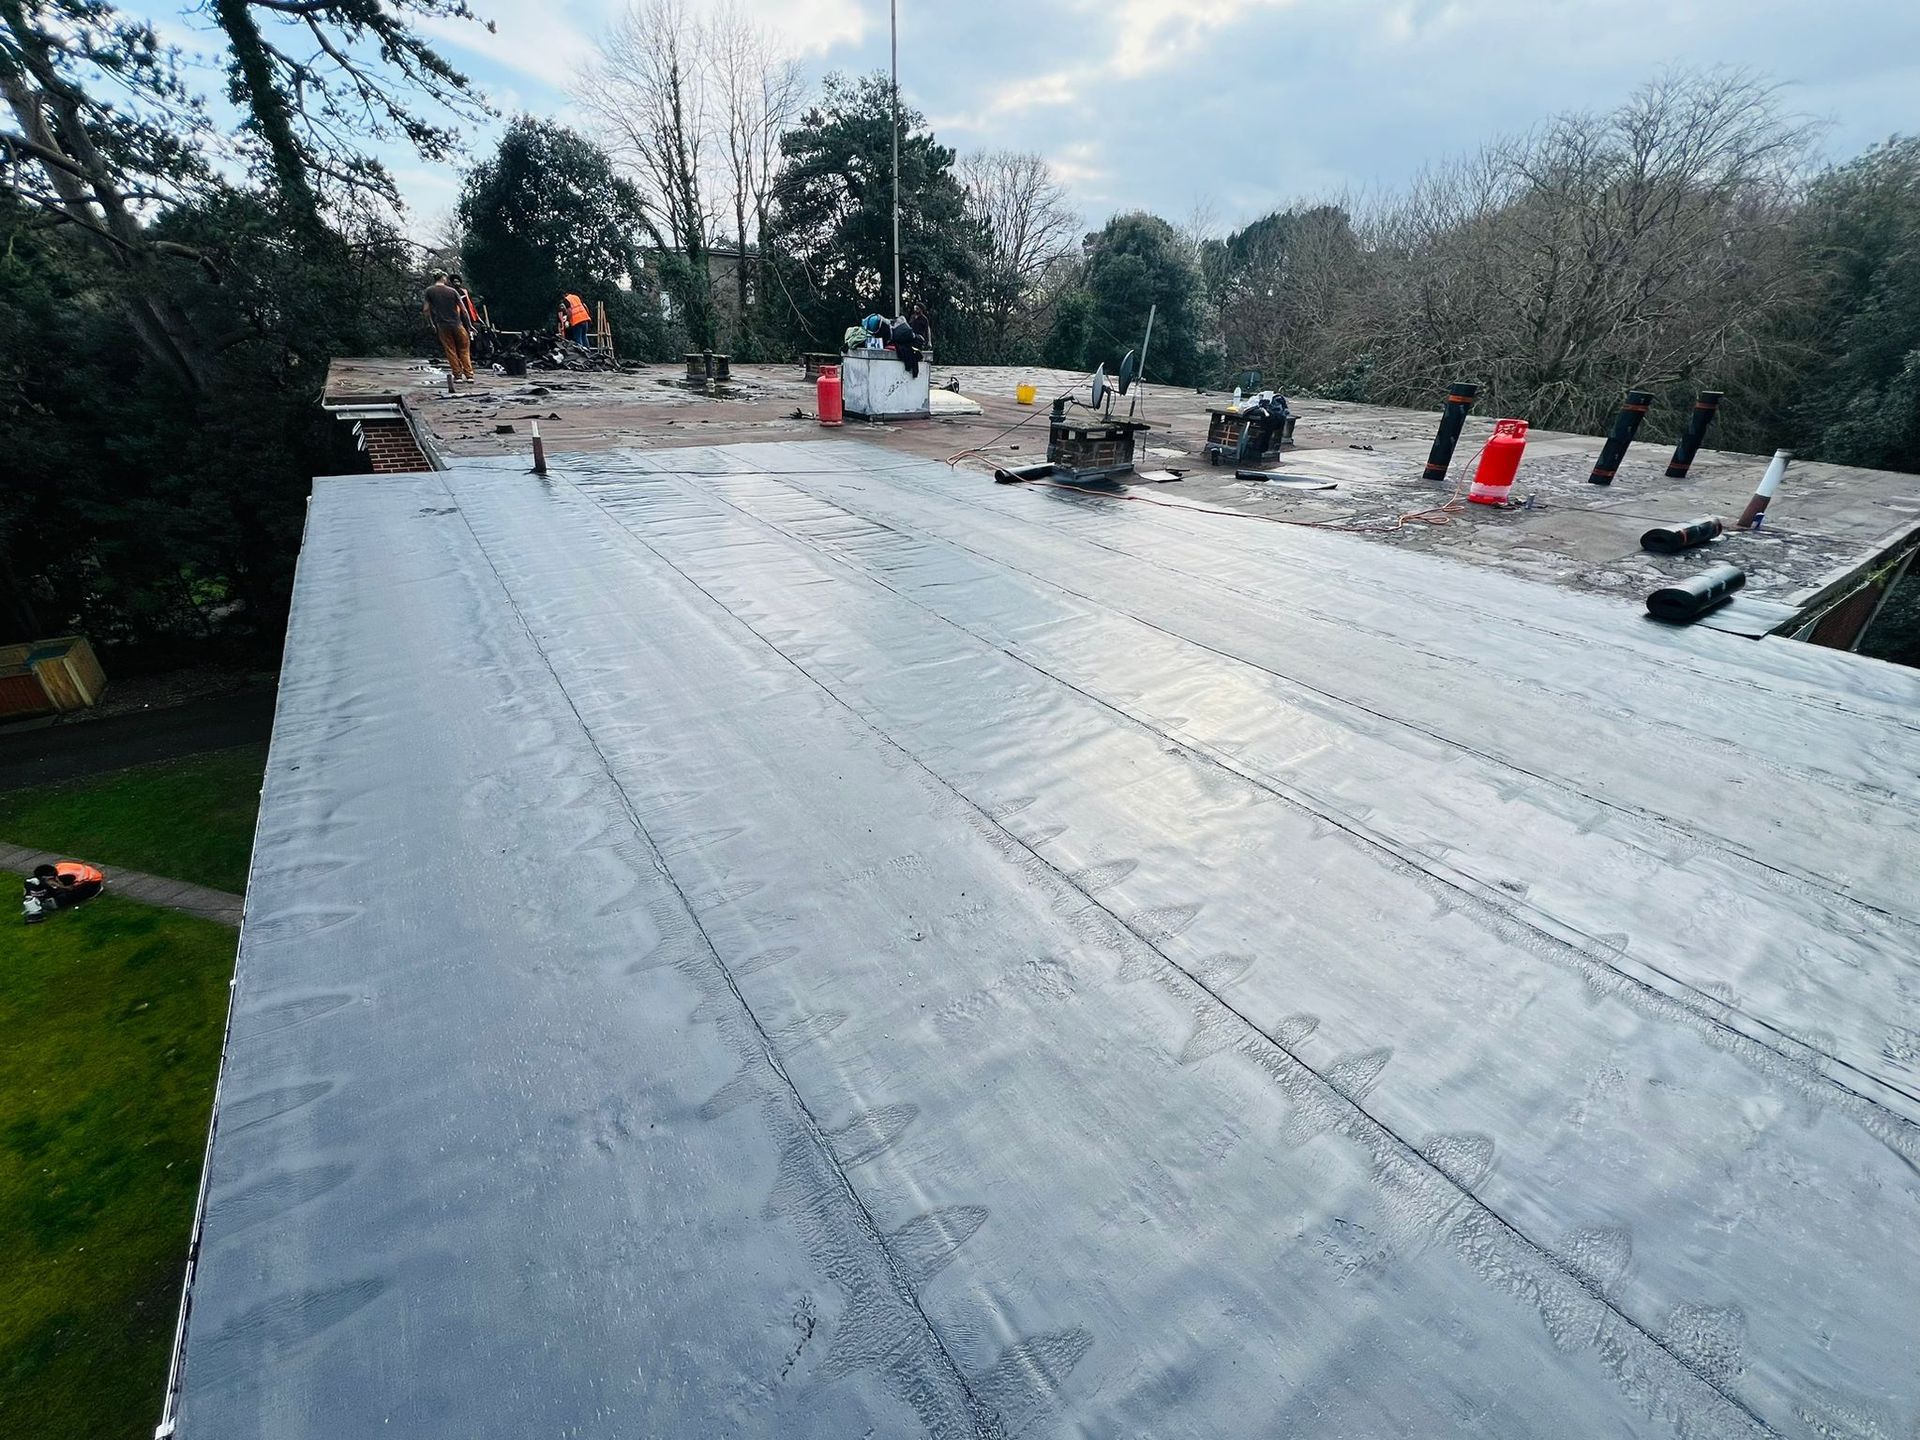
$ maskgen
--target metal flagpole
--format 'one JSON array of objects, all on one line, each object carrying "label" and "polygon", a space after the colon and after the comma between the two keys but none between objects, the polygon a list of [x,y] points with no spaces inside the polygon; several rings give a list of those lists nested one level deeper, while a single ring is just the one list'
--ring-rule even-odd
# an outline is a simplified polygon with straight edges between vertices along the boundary
[{"label": "metal flagpole", "polygon": [[902,299],[900,270],[899,191],[900,183],[897,0],[890,0],[890,23],[892,78],[892,120],[893,176],[892,225],[894,311],[897,318],[905,313]]}]

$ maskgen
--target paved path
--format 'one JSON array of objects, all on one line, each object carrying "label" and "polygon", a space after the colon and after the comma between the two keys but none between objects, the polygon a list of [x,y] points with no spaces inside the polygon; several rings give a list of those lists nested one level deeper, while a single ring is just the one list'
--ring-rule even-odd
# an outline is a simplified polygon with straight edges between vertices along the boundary
[{"label": "paved path", "polygon": [[[243,897],[201,886],[131,870],[100,865],[107,876],[107,892],[238,928],[243,912]],[[27,874],[38,864],[73,858],[0,843],[0,869]]]},{"label": "paved path", "polygon": [[266,687],[205,697],[165,709],[0,733],[0,791],[80,779],[140,764],[169,760],[266,740],[271,733],[275,702],[275,688]]}]

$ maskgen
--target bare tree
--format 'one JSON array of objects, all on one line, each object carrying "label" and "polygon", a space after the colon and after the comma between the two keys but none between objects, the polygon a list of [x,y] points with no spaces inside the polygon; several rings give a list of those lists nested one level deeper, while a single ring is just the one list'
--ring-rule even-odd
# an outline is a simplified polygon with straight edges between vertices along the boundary
[{"label": "bare tree", "polygon": [[1428,391],[1468,369],[1500,408],[1546,423],[1589,430],[1603,424],[1627,384],[1683,393],[1739,367],[1762,365],[1770,317],[1794,302],[1801,280],[1787,259],[1787,231],[1811,139],[1810,128],[1781,112],[1775,89],[1738,70],[1663,74],[1610,114],[1560,116],[1532,134],[1494,146],[1416,186],[1393,225],[1407,276],[1376,308],[1394,392]]},{"label": "bare tree", "polygon": [[1489,151],[1428,169],[1419,174],[1404,195],[1378,208],[1361,228],[1363,246],[1371,261],[1360,279],[1363,290],[1349,316],[1349,343],[1356,357],[1369,357],[1375,369],[1371,398],[1412,401],[1455,379],[1476,377],[1480,342],[1498,270],[1489,238],[1516,192],[1510,177]]},{"label": "bare tree", "polygon": [[649,203],[645,223],[660,250],[663,272],[686,306],[689,329],[700,343],[713,343],[715,327],[708,259],[714,239],[729,228],[742,256],[735,275],[737,308],[743,323],[748,313],[748,252],[763,231],[768,196],[780,159],[780,137],[798,115],[805,93],[799,63],[734,0],[696,20],[681,0],[635,0],[601,43],[602,58],[575,91],[611,154],[636,180]]},{"label": "bare tree", "polygon": [[725,180],[741,262],[736,269],[737,301],[743,324],[748,313],[748,250],[763,234],[767,200],[780,158],[779,138],[799,114],[806,93],[799,64],[765,29],[755,26],[736,0],[729,0],[710,15],[699,35],[711,78],[718,144],[725,163]]},{"label": "bare tree", "polygon": [[1203,249],[1203,267],[1219,306],[1223,344],[1231,363],[1254,363],[1280,388],[1319,387],[1352,363],[1351,336],[1364,258],[1352,221],[1353,200],[1341,197],[1268,216]]},{"label": "bare tree", "polygon": [[1430,169],[1387,201],[1301,206],[1255,223],[1230,238],[1225,328],[1235,360],[1265,365],[1289,383],[1345,394],[1356,373],[1366,378],[1350,397],[1422,405],[1451,380],[1477,380],[1486,407],[1567,429],[1603,426],[1627,386],[1646,386],[1685,405],[1695,388],[1726,383],[1736,374],[1752,388],[1789,359],[1778,344],[1779,320],[1800,305],[1810,280],[1792,260],[1790,228],[1811,137],[1808,127],[1782,112],[1775,90],[1741,71],[1662,74],[1610,113],[1559,116],[1535,131]]},{"label": "bare tree", "polygon": [[431,218],[426,234],[425,247],[437,254],[459,255],[466,241],[466,231],[457,205],[449,205],[438,210]]},{"label": "bare tree", "polygon": [[1202,194],[1195,197],[1184,220],[1174,228],[1187,250],[1190,258],[1196,265],[1200,264],[1202,254],[1208,243],[1219,238],[1223,229],[1218,203],[1211,195]]},{"label": "bare tree", "polygon": [[1066,191],[1041,155],[1012,151],[993,151],[964,157],[956,168],[967,193],[969,210],[989,238],[981,285],[982,353],[1000,361],[1007,358],[1017,318],[1038,322],[1035,300],[1047,291],[1044,282],[1075,249],[1081,220]]},{"label": "bare tree", "polygon": [[602,41],[599,60],[576,87],[576,99],[594,120],[608,151],[634,175],[650,205],[642,221],[663,253],[663,268],[683,268],[677,277],[690,331],[696,343],[712,344],[714,327],[708,287],[708,239],[712,218],[706,167],[713,130],[709,67],[704,56],[701,30],[680,0],[635,0]]}]

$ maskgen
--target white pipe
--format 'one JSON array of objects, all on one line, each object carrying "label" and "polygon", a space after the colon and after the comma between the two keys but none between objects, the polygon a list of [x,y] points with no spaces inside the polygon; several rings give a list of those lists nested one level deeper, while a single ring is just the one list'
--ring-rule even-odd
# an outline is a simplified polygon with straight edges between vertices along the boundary
[{"label": "white pipe", "polygon": [[1779,449],[1775,453],[1755,493],[1757,497],[1770,498],[1776,493],[1783,478],[1792,455],[1791,450]]},{"label": "white pipe", "polygon": [[1770,501],[1778,489],[1786,471],[1792,452],[1782,449],[1776,451],[1761,481],[1740,518],[1739,528],[1751,530],[1759,528]]}]

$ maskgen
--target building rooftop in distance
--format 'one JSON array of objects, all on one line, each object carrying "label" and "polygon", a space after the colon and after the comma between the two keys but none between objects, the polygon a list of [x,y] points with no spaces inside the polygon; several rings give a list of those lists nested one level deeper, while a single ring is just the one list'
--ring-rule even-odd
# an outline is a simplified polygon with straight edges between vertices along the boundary
[{"label": "building rooftop in distance", "polygon": [[[1905,1436],[1920,1422],[1920,672],[1814,645],[1655,624],[1605,588],[1546,584],[1479,544],[1507,514],[1380,542],[1350,533],[1244,522],[1226,505],[1136,503],[1076,490],[1002,485],[939,461],[997,416],[822,442],[790,384],[713,418],[704,395],[666,404],[639,377],[583,391],[409,398],[447,469],[317,481],[295,593],[171,1420],[184,1439],[507,1436]],[[549,475],[527,475],[519,416],[552,413]],[[1872,534],[1877,520],[1850,500],[1823,523]],[[1598,528],[1540,543],[1604,547]]]},{"label": "building rooftop in distance", "polygon": [[[1420,480],[1439,412],[1297,399],[1298,443],[1272,468],[1283,475],[1332,479],[1335,491],[1305,491],[1239,480],[1201,458],[1210,407],[1224,407],[1229,397],[1147,385],[1144,411],[1153,424],[1140,467],[1184,467],[1185,479],[1150,492],[1272,517],[1321,523],[1357,522],[1366,538],[1615,598],[1637,609],[1648,590],[1722,560],[1739,565],[1749,577],[1740,607],[1790,633],[1809,632],[1825,644],[1853,647],[1903,561],[1920,545],[1920,475],[1795,461],[1759,533],[1732,530],[1765,467],[1766,458],[1704,449],[1683,481],[1664,477],[1671,443],[1637,442],[1609,488],[1586,483],[1602,441],[1595,437],[1534,430],[1513,492],[1526,510],[1460,505],[1447,524],[1392,524],[1398,515],[1439,505],[1464,486],[1494,416],[1469,418],[1445,486]],[[796,366],[733,366],[733,380],[710,391],[678,367],[651,366],[629,373],[538,372],[523,379],[486,375],[477,386],[446,396],[443,370],[407,360],[345,359],[333,363],[328,395],[401,394],[445,457],[528,453],[528,422],[539,417],[549,450],[587,452],[613,448],[819,437],[813,387]],[[935,366],[938,381],[954,380],[981,412],[887,426],[851,423],[840,433],[906,453],[943,458],[978,445],[985,451],[959,463],[974,470],[1043,458],[1048,397],[1085,387],[1085,377],[1042,369]],[[1650,526],[1704,515],[1722,517],[1730,532],[1705,550],[1667,557],[1641,552],[1638,539]],[[1874,650],[1920,658],[1920,594],[1897,645]],[[1039,405],[1019,407],[1013,393],[1022,380],[1041,388]]]}]

